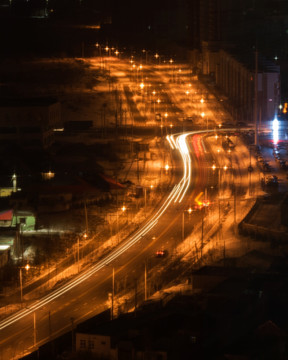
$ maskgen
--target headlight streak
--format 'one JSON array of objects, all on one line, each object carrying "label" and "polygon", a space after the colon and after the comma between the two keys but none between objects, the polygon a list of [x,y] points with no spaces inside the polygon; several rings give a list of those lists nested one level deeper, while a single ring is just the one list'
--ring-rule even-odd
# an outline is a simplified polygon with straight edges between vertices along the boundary
[{"label": "headlight streak", "polygon": [[[172,202],[173,200],[176,201],[180,198],[179,202],[181,202],[190,185],[191,173],[191,160],[188,148],[186,142],[186,138],[191,135],[210,132],[214,130],[195,131],[183,134],[177,136],[176,143],[173,136],[169,136],[171,141],[180,152],[183,160],[184,172],[182,179],[178,184],[174,186],[171,192],[160,208],[148,222],[130,238],[127,240],[103,259],[89,269],[89,270],[70,281],[34,303],[30,305],[30,307],[19,311],[0,322],[0,331],[12,324],[46,305],[75,287],[82,282],[90,277],[97,272],[102,269],[140,240],[145,235],[157,224],[159,219],[163,214]],[[169,142],[170,146],[172,147],[170,141]]]},{"label": "headlight streak", "polygon": [[177,196],[174,201],[175,202],[179,201],[179,203],[182,201],[190,185],[192,172],[191,164],[191,160],[188,147],[186,141],[188,135],[187,133],[177,137],[176,144],[179,151],[181,155],[183,160],[184,172],[182,179],[179,184],[181,184],[181,188],[179,191]]},{"label": "headlight streak", "polygon": [[177,148],[176,141],[175,143],[174,135],[172,135],[171,134],[170,139],[174,146],[174,148]]},{"label": "headlight streak", "polygon": [[171,140],[170,138],[167,134],[166,138],[170,145],[173,151],[175,148],[172,142],[172,138]]}]

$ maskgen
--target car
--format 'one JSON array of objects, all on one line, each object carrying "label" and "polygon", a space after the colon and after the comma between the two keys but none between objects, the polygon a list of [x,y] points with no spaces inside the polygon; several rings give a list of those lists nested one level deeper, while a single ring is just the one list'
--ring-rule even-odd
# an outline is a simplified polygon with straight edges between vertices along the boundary
[{"label": "car", "polygon": [[167,251],[162,249],[161,250],[157,250],[155,253],[155,257],[159,258],[163,258],[163,257],[167,256]]}]

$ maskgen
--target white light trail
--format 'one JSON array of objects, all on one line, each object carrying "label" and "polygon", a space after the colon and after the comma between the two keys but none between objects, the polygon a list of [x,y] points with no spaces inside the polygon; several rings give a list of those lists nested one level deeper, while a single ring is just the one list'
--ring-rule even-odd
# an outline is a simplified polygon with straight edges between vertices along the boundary
[{"label": "white light trail", "polygon": [[136,243],[154,227],[158,222],[158,221],[172,202],[181,202],[187,191],[190,185],[192,171],[191,164],[191,160],[188,147],[186,142],[188,136],[203,133],[212,132],[212,130],[204,131],[200,131],[190,132],[177,136],[176,141],[174,140],[174,136],[170,136],[170,141],[168,141],[173,150],[172,143],[178,149],[182,157],[184,169],[183,176],[181,180],[172,190],[165,201],[151,219],[139,230],[122,244],[103,259],[93,266],[87,271],[43,297],[39,300],[30,305],[30,307],[23,309],[0,322],[0,330],[2,330],[21,319],[46,305],[75,287],[109,264]]},{"label": "white light trail", "polygon": [[184,134],[177,137],[176,144],[173,136],[167,138],[168,141],[172,149],[175,148],[173,144],[175,144],[182,156],[184,165],[184,174],[182,179],[172,190],[170,194],[156,213],[144,226],[117,248],[110,253],[110,254],[93,266],[86,272],[78,276],[64,285],[30,305],[30,307],[22,310],[0,322],[0,330],[1,330],[21,319],[28,315],[64,294],[75,287],[106,266],[136,243],[152,229],[157,224],[160,217],[162,216],[173,200],[176,201],[182,193],[181,201],[189,186],[191,170],[190,167],[190,159],[188,147],[185,142],[188,134]]}]

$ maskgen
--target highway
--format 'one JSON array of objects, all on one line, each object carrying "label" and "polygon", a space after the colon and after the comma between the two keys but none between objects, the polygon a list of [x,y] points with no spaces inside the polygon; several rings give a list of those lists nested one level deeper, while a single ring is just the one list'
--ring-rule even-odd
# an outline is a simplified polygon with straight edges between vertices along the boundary
[{"label": "highway", "polygon": [[[203,212],[196,210],[191,214],[187,211],[196,204],[195,199],[202,199],[208,196],[211,203],[215,203],[219,194],[212,185],[216,186],[218,180],[214,178],[211,169],[212,163],[216,156],[213,152],[213,141],[208,140],[206,145],[205,136],[210,135],[214,137],[215,129],[205,129],[185,132],[166,136],[166,140],[169,145],[173,160],[173,179],[175,184],[164,200],[151,216],[135,233],[124,241],[108,255],[98,261],[87,270],[37,301],[31,303],[20,311],[8,317],[0,322],[0,360],[16,359],[33,351],[46,342],[72,329],[79,323],[111,307],[113,298],[113,310],[120,309],[126,311],[136,306],[134,294],[137,288],[138,302],[142,301],[162,286],[171,281],[176,274],[163,278],[155,276],[177,256],[177,246],[202,222],[203,227]],[[159,259],[155,257],[155,252],[159,249],[165,249],[168,253],[167,258]],[[219,168],[222,159],[227,158],[226,154],[218,156],[217,161]],[[234,132],[235,129],[219,129],[218,133]],[[144,283],[144,273],[146,267],[148,274],[148,283]],[[175,107],[171,100],[167,100],[169,107]],[[199,249],[203,244],[198,242],[195,246]],[[224,185],[230,187],[223,182],[222,190],[224,194]],[[184,219],[189,215],[189,223]],[[238,166],[241,168],[247,164]]]},{"label": "highway", "polygon": [[[135,262],[139,263],[138,257],[146,257],[150,247],[155,247],[155,242],[150,235],[153,230],[154,237],[156,233],[155,228],[161,220],[167,233],[174,222],[165,220],[166,211],[170,218],[169,208],[181,204],[190,186],[192,173],[192,164],[187,139],[191,133],[175,136],[166,137],[172,149],[178,150],[181,155],[183,163],[183,175],[180,181],[174,187],[161,206],[153,215],[133,236],[129,238],[107,256],[101,260],[87,271],[29,306],[4,320],[0,323],[1,353],[1,359],[8,359],[17,358],[18,354],[26,351],[30,352],[34,348],[34,343],[38,345],[45,342],[53,333],[53,337],[70,329],[71,325],[71,318],[75,319],[75,323],[103,310],[107,307],[108,294],[111,290],[111,268],[117,266],[117,261],[121,264],[116,273],[122,271],[126,273],[135,271]],[[158,231],[163,231],[163,227],[158,226]],[[162,235],[157,233],[158,242]]]}]

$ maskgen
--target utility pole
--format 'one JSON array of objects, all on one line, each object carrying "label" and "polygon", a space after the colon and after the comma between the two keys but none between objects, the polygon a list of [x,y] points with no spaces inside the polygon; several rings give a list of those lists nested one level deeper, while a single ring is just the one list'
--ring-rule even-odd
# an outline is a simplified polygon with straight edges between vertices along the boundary
[{"label": "utility pole", "polygon": [[184,234],[185,236],[184,232],[185,220],[185,214],[183,210],[182,217],[182,241],[184,241]]},{"label": "utility pole", "polygon": [[71,351],[74,352],[74,318],[72,317],[70,318],[71,322]]},{"label": "utility pole", "polygon": [[20,286],[20,291],[21,305],[22,307],[23,297],[23,287],[22,283],[23,285],[22,280],[22,270],[21,266],[19,270]]},{"label": "utility pole", "polygon": [[87,209],[86,198],[84,202],[85,219],[85,223],[86,227],[85,232],[87,235],[88,231],[88,218]]},{"label": "utility pole", "polygon": [[134,310],[136,316],[137,302],[137,280],[135,277],[135,295],[134,299],[135,303],[135,309]]},{"label": "utility pole", "polygon": [[113,320],[114,316],[114,303],[115,287],[115,273],[114,268],[113,266],[112,275],[112,294],[111,309],[111,320]]},{"label": "utility pole", "polygon": [[147,299],[147,268],[146,263],[145,261],[145,265],[144,278],[144,288],[145,290],[144,289],[145,295],[145,302]]},{"label": "utility pole", "polygon": [[77,260],[78,264],[78,272],[79,274],[80,266],[80,240],[78,235],[77,244],[77,256],[78,260],[77,258],[78,262]]},{"label": "utility pole", "polygon": [[36,313],[34,310],[33,317],[33,328],[34,332],[33,330],[34,343],[34,347],[36,347],[37,340],[36,335],[37,332],[36,327]]},{"label": "utility pole", "polygon": [[256,147],[258,144],[258,52],[256,49],[255,54],[255,75],[254,87],[255,85],[254,92],[254,113],[255,131],[255,140],[254,140]]},{"label": "utility pole", "polygon": [[147,189],[148,188],[144,187],[144,214],[146,218],[146,212],[147,198]]},{"label": "utility pole", "polygon": [[203,207],[202,210],[202,217],[201,232],[201,259],[202,261],[203,249],[203,245],[204,229],[204,221],[205,207]]}]

